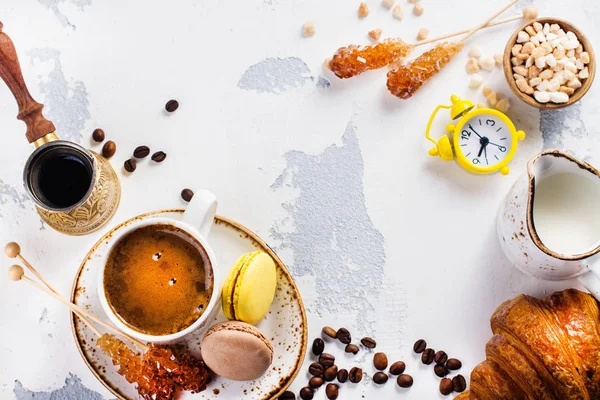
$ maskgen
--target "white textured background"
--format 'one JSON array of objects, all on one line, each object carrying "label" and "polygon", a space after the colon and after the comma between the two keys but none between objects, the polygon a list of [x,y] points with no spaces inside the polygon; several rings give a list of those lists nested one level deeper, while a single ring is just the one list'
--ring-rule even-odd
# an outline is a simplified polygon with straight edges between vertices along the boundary
[{"label": "white textured background", "polygon": [[[482,103],[482,93],[468,89],[465,69],[466,51],[408,102],[396,99],[385,90],[385,72],[373,72],[349,81],[339,81],[322,68],[323,60],[344,44],[368,42],[367,31],[380,26],[386,36],[398,36],[413,42],[419,27],[430,28],[432,36],[475,25],[504,4],[506,0],[422,0],[426,14],[414,17],[406,0],[398,0],[405,10],[405,20],[397,21],[375,0],[367,0],[372,12],[364,21],[357,18],[358,1],[338,0],[152,1],[114,0],[2,0],[0,19],[16,44],[26,80],[35,99],[46,104],[46,116],[55,122],[60,136],[91,147],[91,130],[100,126],[119,147],[112,163],[122,175],[122,164],[136,146],[144,144],[169,154],[162,166],[141,162],[133,176],[122,176],[122,204],[110,224],[94,234],[79,238],[63,236],[42,225],[23,189],[21,179],[23,164],[33,148],[24,140],[25,125],[15,119],[17,107],[7,87],[0,85],[0,128],[2,136],[0,163],[0,243],[19,240],[24,252],[63,293],[68,293],[82,257],[102,233],[118,222],[145,211],[184,206],[178,195],[183,187],[211,189],[220,199],[220,213],[246,225],[266,239],[283,257],[299,284],[309,315],[311,341],[324,324],[348,327],[356,337],[373,336],[392,361],[404,359],[416,385],[403,392],[392,382],[377,388],[368,378],[359,385],[344,384],[340,398],[438,398],[437,377],[412,354],[412,344],[418,337],[462,360],[464,376],[484,357],[484,346],[490,336],[489,317],[500,303],[520,293],[539,295],[576,285],[572,282],[547,283],[528,278],[509,265],[497,245],[494,223],[497,206],[530,157],[543,148],[559,147],[600,166],[598,90],[594,87],[582,102],[564,111],[542,113],[514,101],[509,114],[528,135],[511,166],[511,175],[480,177],[467,174],[456,165],[428,157],[424,129],[432,109],[455,93]],[[0,288],[0,399],[97,400],[110,397],[87,369],[74,346],[67,310],[41,293],[8,281],[1,273]],[[562,17],[576,24],[596,45],[598,5],[594,0],[552,1],[537,2],[541,15]],[[485,54],[501,52],[516,23],[477,34],[469,43],[482,45]],[[487,85],[507,96],[509,91],[500,68],[483,74]],[[371,356],[364,352],[340,365],[362,364],[371,376]],[[300,37],[301,26],[305,19],[313,20],[318,31],[312,39]],[[168,116],[162,108],[169,98],[180,100],[180,110]],[[307,384],[304,370],[292,388]],[[523,0],[509,15],[534,2]],[[449,121],[441,113],[437,132]]]}]

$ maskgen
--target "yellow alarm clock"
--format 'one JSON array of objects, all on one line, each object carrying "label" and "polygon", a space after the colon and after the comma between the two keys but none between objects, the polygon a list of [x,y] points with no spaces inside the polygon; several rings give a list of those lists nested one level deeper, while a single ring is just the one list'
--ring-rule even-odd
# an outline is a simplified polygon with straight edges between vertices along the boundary
[{"label": "yellow alarm clock", "polygon": [[[489,108],[475,108],[474,104],[455,95],[451,95],[452,105],[438,105],[429,119],[425,137],[437,146],[428,151],[431,156],[438,156],[445,160],[456,160],[460,166],[469,172],[476,174],[490,174],[498,171],[505,176],[510,170],[507,165],[515,155],[519,142],[525,138],[525,132],[516,129],[512,121],[503,113],[497,110]],[[461,119],[455,124],[448,124],[446,130],[449,135],[442,136],[439,141],[435,141],[430,135],[431,126],[438,111],[443,108],[449,109],[452,120]]]}]

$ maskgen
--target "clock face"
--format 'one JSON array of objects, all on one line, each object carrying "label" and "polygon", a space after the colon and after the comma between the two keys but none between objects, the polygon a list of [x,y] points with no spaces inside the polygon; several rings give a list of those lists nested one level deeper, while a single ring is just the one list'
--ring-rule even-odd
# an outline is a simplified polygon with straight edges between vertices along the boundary
[{"label": "clock face", "polygon": [[480,114],[472,117],[465,121],[460,131],[456,130],[455,135],[459,135],[457,143],[459,147],[455,150],[462,153],[467,160],[476,168],[483,168],[492,167],[502,162],[508,155],[513,145],[513,137],[509,128],[500,118],[487,114]]}]

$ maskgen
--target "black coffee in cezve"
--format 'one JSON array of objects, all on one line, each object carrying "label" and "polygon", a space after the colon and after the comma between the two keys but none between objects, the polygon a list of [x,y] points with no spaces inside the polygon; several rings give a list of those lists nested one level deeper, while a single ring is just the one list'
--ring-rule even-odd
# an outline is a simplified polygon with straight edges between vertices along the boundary
[{"label": "black coffee in cezve", "polygon": [[33,188],[39,200],[49,207],[58,209],[71,207],[81,201],[87,193],[92,184],[93,170],[93,166],[79,155],[66,151],[51,151],[42,155],[33,168],[32,172]]}]

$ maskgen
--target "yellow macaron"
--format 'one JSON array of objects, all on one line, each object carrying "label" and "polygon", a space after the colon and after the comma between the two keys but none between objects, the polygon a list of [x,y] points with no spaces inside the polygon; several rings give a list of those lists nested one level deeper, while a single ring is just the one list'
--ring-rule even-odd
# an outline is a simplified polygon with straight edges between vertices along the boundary
[{"label": "yellow macaron", "polygon": [[277,277],[275,263],[269,255],[261,251],[243,254],[237,261],[228,276],[223,288],[222,304],[224,313],[228,319],[242,321],[254,325],[265,317],[274,299],[277,281]]}]

